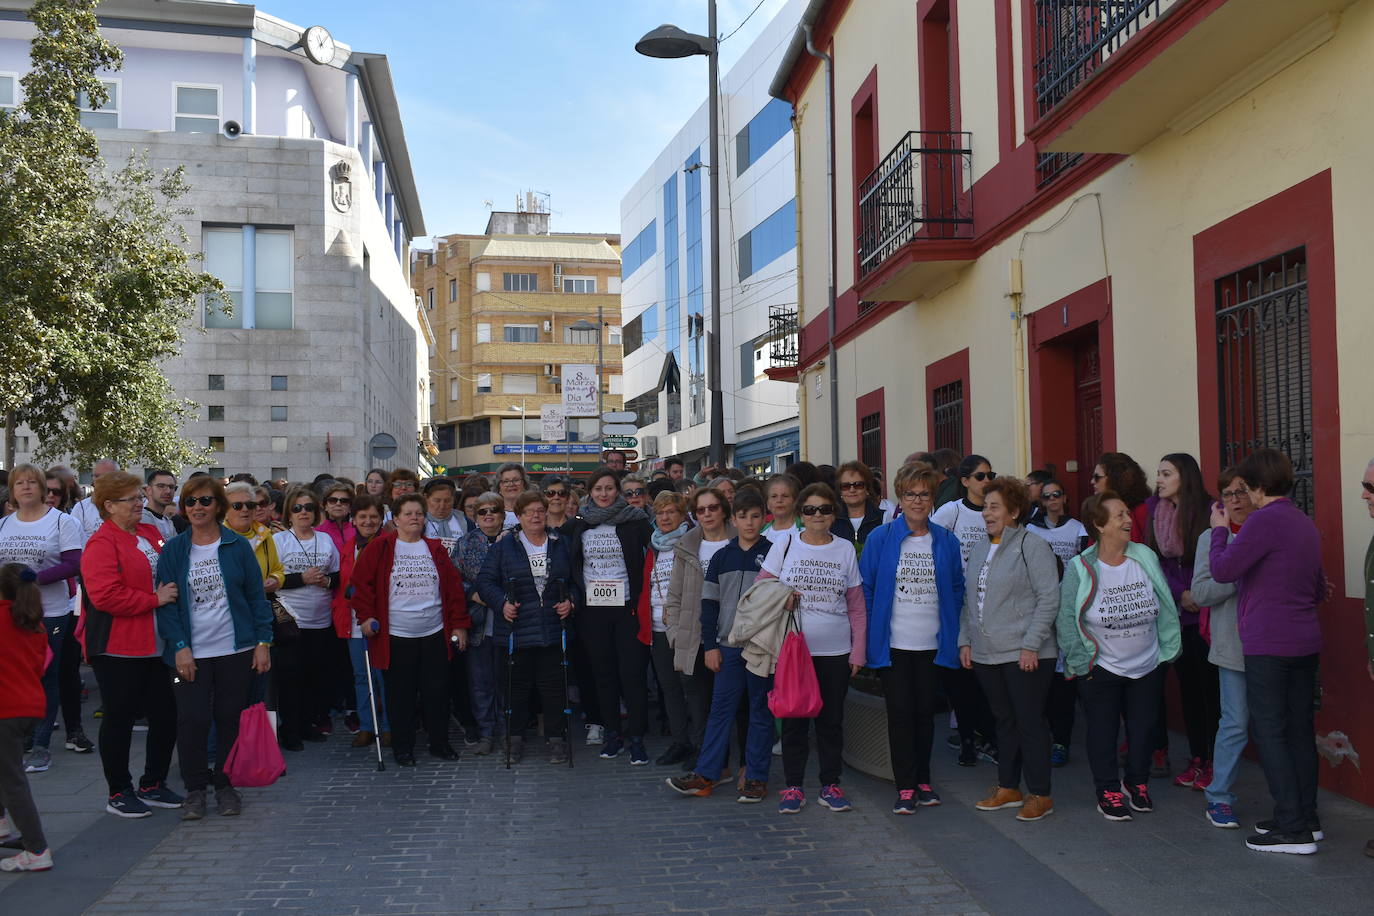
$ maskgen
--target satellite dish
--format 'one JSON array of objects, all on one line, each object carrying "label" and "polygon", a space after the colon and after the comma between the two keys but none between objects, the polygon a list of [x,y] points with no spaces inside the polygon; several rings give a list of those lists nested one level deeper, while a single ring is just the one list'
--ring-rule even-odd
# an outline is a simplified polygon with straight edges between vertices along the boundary
[{"label": "satellite dish", "polygon": [[485,208],[490,210],[494,208],[494,201],[491,199],[484,199],[483,204]]}]

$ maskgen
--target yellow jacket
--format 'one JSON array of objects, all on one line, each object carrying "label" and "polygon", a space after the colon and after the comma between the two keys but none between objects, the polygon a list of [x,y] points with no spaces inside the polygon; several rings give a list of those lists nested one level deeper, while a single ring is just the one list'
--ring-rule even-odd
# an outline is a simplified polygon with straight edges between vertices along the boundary
[{"label": "yellow jacket", "polygon": [[279,588],[284,583],[285,573],[276,548],[273,533],[269,528],[254,521],[247,531],[236,532],[246,538],[252,546],[264,579],[274,578]]}]

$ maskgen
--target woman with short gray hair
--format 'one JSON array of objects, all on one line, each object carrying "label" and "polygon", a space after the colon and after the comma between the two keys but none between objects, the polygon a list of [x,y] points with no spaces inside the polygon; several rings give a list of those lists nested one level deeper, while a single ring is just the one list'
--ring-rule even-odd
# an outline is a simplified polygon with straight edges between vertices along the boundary
[{"label": "woman with short gray hair", "polygon": [[473,753],[479,756],[490,754],[494,747],[495,738],[500,737],[500,725],[495,643],[493,639],[493,613],[484,602],[477,588],[477,580],[490,547],[505,534],[504,526],[505,508],[503,498],[495,492],[483,492],[475,498],[474,512],[476,526],[456,543],[450,557],[461,573],[472,623],[466,655],[466,669],[472,717],[476,720],[479,737]]}]

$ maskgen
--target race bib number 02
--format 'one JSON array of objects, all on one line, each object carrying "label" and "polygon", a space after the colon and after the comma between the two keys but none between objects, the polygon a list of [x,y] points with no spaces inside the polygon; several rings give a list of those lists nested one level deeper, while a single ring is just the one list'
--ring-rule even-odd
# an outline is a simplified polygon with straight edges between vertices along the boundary
[{"label": "race bib number 02", "polygon": [[539,554],[533,554],[529,556],[529,562],[531,574],[534,578],[547,577],[547,554],[541,553]]},{"label": "race bib number 02", "polygon": [[623,607],[625,603],[624,582],[620,580],[590,580],[587,584],[587,603],[591,606],[612,606]]}]

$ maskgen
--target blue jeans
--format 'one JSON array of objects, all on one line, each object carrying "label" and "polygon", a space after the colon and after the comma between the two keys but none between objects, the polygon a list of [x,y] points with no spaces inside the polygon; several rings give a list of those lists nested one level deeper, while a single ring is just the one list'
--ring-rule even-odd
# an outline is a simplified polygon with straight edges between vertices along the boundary
[{"label": "blue jeans", "polygon": [[[500,710],[496,652],[496,639],[487,635],[478,646],[470,646],[466,651],[466,666],[471,713],[477,723],[479,736],[489,738],[499,737],[503,732]],[[561,708],[553,710],[544,709],[546,717],[561,714]]]},{"label": "blue jeans", "polygon": [[1236,798],[1231,791],[1242,755],[1249,741],[1248,728],[1249,710],[1248,712],[1245,672],[1219,667],[1220,697],[1220,719],[1216,735],[1213,759],[1212,781],[1205,791],[1207,802],[1234,805]]},{"label": "blue jeans", "polygon": [[35,728],[33,739],[34,745],[48,749],[55,726],[60,703],[60,674],[63,649],[67,628],[74,625],[74,618],[71,612],[60,616],[43,618],[43,623],[47,633],[49,648],[52,654],[51,662],[42,675],[41,682],[44,691],[46,704],[44,717]]},{"label": "blue jeans", "polygon": [[767,706],[767,696],[771,686],[771,678],[763,678],[748,672],[741,649],[721,646],[722,661],[720,671],[715,674],[711,705],[704,738],[697,760],[696,773],[712,781],[718,779],[729,748],[730,737],[741,695],[747,690],[749,701],[749,721],[744,756],[747,780],[767,781],[774,735],[773,717]]},{"label": "blue jeans", "polygon": [[1244,657],[1247,693],[1255,740],[1263,769],[1274,804],[1273,817],[1281,834],[1301,834],[1317,821],[1317,790],[1318,766],[1315,740],[1313,702],[1319,655],[1296,656],[1248,655]]},{"label": "blue jeans", "polygon": [[357,708],[360,724],[360,730],[376,733],[390,731],[386,710],[385,695],[382,672],[373,667],[372,674],[372,683],[375,696],[376,707],[382,719],[381,729],[374,727],[372,708],[369,702],[367,673],[365,669],[366,664],[364,650],[366,640],[362,637],[353,637],[348,640],[348,647],[354,673],[354,683]]}]

